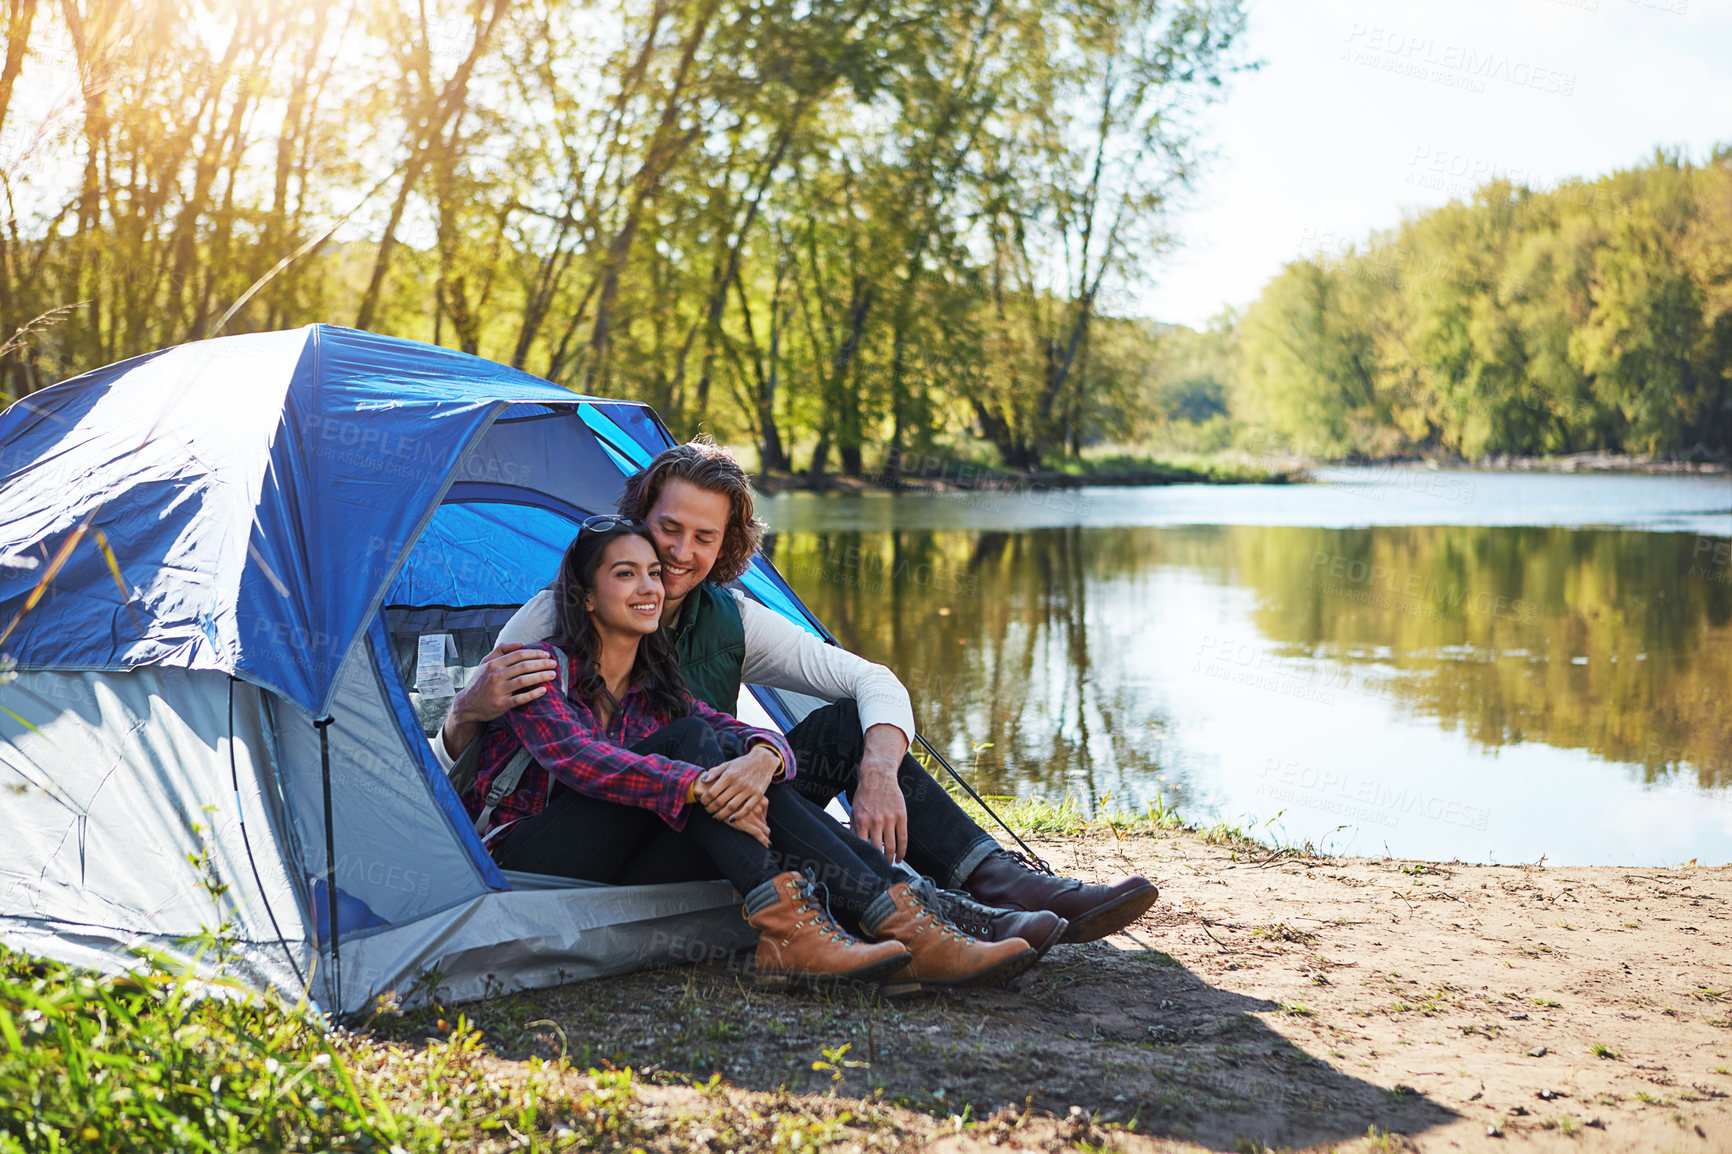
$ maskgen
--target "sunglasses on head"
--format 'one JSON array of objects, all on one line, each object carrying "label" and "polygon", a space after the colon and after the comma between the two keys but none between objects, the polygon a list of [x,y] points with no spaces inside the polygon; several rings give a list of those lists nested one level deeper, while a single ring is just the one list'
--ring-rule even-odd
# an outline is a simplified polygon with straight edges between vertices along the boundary
[{"label": "sunglasses on head", "polygon": [[587,518],[580,523],[580,531],[605,532],[617,527],[624,527],[633,528],[638,527],[639,522],[632,518],[616,515],[596,515]]}]

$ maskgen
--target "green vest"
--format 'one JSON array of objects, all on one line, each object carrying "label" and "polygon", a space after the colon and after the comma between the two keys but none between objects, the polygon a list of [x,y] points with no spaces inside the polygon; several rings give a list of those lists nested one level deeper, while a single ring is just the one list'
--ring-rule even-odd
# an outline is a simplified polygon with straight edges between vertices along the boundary
[{"label": "green vest", "polygon": [[729,591],[706,581],[688,595],[678,624],[670,629],[688,688],[693,696],[721,712],[733,715],[737,708],[745,650],[743,623],[739,607]]}]

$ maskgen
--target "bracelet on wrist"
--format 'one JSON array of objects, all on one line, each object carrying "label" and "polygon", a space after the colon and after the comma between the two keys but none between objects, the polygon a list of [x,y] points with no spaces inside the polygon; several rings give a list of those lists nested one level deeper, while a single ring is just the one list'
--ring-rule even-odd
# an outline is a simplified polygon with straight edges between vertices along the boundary
[{"label": "bracelet on wrist", "polygon": [[786,764],[779,749],[771,742],[759,740],[753,743],[750,748],[755,749],[762,749],[770,753],[776,762],[776,768],[772,776],[772,781],[781,781],[786,775]]}]

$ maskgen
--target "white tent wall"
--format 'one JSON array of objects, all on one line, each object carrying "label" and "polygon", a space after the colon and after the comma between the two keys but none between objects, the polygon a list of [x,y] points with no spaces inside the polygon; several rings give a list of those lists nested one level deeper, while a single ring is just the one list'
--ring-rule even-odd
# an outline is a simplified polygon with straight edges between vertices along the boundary
[{"label": "white tent wall", "polygon": [[[151,949],[189,960],[200,948],[191,939],[226,928],[240,948],[227,967],[231,978],[296,997],[313,957],[298,895],[279,846],[269,765],[255,755],[273,747],[262,693],[221,673],[148,667],[126,672],[24,671],[5,690],[5,704],[37,731],[0,712],[0,821],[9,850],[0,861],[0,936],[17,949],[111,973],[137,965],[134,949]],[[230,688],[235,738],[230,741]]]},{"label": "white tent wall", "polygon": [[[336,883],[340,894],[364,903],[382,924],[400,925],[481,895],[488,890],[459,834],[434,797],[417,759],[430,756],[423,742],[419,750],[408,747],[376,672],[369,638],[362,637],[344,665],[330,709],[333,721],[328,730]],[[282,786],[303,872],[309,883],[326,878],[323,778],[319,733],[306,715],[278,701],[277,732]],[[339,953],[349,939],[374,930],[344,928],[339,935]],[[311,928],[322,946],[327,932],[322,921]]]}]

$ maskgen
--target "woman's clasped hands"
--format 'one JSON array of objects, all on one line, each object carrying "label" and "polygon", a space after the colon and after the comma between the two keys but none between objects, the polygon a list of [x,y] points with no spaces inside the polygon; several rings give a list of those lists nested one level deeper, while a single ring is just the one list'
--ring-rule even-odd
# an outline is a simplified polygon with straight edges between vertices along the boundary
[{"label": "woman's clasped hands", "polygon": [[771,747],[758,744],[742,756],[722,763],[704,772],[694,788],[695,799],[715,818],[748,834],[766,846],[769,842],[766,791],[780,769],[780,760]]}]

